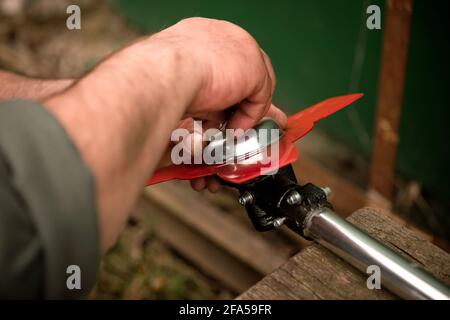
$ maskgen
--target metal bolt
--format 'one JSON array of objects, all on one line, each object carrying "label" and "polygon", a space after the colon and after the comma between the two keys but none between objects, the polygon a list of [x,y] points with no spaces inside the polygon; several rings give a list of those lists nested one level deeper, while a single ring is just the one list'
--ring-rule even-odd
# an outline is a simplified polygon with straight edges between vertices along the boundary
[{"label": "metal bolt", "polygon": [[280,217],[275,219],[274,218],[273,225],[276,229],[277,228],[281,227],[284,223],[286,219],[286,217]]},{"label": "metal bolt", "polygon": [[320,189],[322,189],[322,190],[325,194],[328,199],[332,194],[332,189],[329,187],[324,187]]},{"label": "metal bolt", "polygon": [[244,206],[246,205],[253,204],[254,200],[254,198],[252,194],[250,192],[246,191],[239,197],[239,199],[238,200],[241,205]]},{"label": "metal bolt", "polygon": [[288,195],[286,200],[289,205],[294,205],[300,202],[302,198],[300,194],[296,191],[294,190]]}]

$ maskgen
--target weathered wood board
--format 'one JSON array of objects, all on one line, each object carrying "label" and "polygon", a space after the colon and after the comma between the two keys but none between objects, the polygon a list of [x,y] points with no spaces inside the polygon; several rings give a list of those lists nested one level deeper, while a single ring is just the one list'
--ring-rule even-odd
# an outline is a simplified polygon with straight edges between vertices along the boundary
[{"label": "weathered wood board", "polygon": [[[367,276],[362,273],[318,244],[314,244],[304,249],[281,266],[238,297],[238,299],[395,299],[396,297],[386,290],[368,290],[366,284]],[[450,255],[428,241],[421,238],[410,230],[396,223],[379,209],[369,208],[363,208],[351,215],[348,220],[357,226],[407,258],[419,264],[445,283],[450,284]]]},{"label": "weathered wood board", "polygon": [[[281,234],[262,234],[257,232],[250,226],[245,225],[233,215],[229,214],[219,206],[209,202],[206,195],[194,191],[184,183],[179,181],[172,181],[153,186],[145,191],[134,216],[138,220],[140,215],[147,215],[151,218],[156,236],[193,264],[207,276],[218,281],[236,294],[240,293],[252,286],[263,277],[285,263],[301,246],[298,242],[284,240]],[[242,207],[237,204],[237,196],[233,196],[231,200],[240,208],[242,219],[248,219]]]}]

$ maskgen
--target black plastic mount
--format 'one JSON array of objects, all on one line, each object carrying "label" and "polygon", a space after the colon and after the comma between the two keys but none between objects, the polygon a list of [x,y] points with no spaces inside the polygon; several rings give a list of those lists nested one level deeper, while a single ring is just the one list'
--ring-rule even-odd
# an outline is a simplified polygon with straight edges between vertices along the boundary
[{"label": "black plastic mount", "polygon": [[[298,183],[291,165],[287,165],[271,175],[264,175],[242,184],[227,184],[236,188],[240,191],[240,199],[246,200],[244,203],[246,210],[256,230],[261,231],[266,231],[271,230],[277,227],[277,222],[288,226],[289,228],[303,236],[303,226],[306,216],[313,209],[322,206],[326,206],[330,207],[325,192],[320,188],[310,183],[300,186]],[[297,197],[292,198],[294,193],[298,193]]]}]

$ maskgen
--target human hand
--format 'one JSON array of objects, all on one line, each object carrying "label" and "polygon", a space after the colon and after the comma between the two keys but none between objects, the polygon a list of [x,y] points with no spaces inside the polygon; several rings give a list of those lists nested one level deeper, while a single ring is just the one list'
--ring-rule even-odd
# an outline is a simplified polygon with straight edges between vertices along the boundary
[{"label": "human hand", "polygon": [[[182,21],[150,38],[156,41],[167,43],[176,48],[182,57],[188,60],[194,71],[189,81],[197,80],[200,84],[185,112],[185,119],[179,123],[179,127],[186,128],[192,132],[192,140],[194,136],[192,118],[204,120],[203,128],[218,127],[227,120],[227,128],[238,129],[246,129],[252,127],[264,116],[269,116],[275,119],[283,128],[286,124],[287,119],[284,113],[272,104],[272,99],[276,83],[275,73],[269,58],[251,35],[241,28],[229,22],[202,18],[191,18]],[[208,187],[209,191],[216,192],[221,186],[214,177],[194,179],[191,186],[198,191]],[[166,154],[162,161],[166,164],[168,158]]]}]

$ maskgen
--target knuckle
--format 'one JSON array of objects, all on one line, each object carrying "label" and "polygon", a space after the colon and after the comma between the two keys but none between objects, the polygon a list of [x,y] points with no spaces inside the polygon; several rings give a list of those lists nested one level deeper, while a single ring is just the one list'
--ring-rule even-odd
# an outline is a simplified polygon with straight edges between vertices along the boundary
[{"label": "knuckle", "polygon": [[217,27],[229,25],[233,24],[224,20],[212,19],[213,18],[195,17],[188,17],[190,18],[185,18],[179,21],[178,24],[185,25],[194,25],[202,27]]},{"label": "knuckle", "polygon": [[224,20],[213,19],[209,18],[197,17],[190,17],[181,20],[176,24],[179,26],[186,27],[201,28],[210,32],[218,34],[223,37],[229,37],[239,41],[244,45],[250,46],[259,47],[256,41],[246,30],[239,26],[231,22]]},{"label": "knuckle", "polygon": [[201,17],[188,17],[190,18],[185,18],[179,21],[178,24],[184,25],[197,24],[204,23],[209,20],[209,19]]}]

